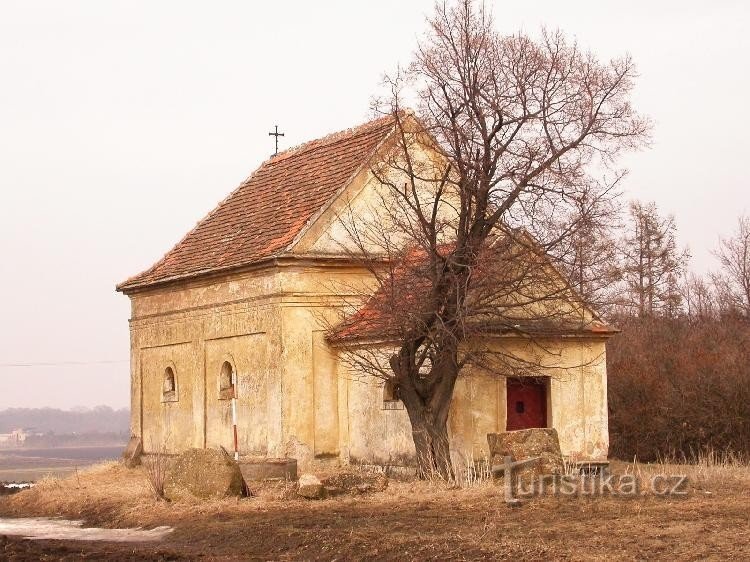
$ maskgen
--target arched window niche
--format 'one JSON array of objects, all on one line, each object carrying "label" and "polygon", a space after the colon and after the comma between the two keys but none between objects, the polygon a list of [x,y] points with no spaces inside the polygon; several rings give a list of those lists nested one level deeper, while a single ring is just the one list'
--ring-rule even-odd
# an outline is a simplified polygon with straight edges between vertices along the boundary
[{"label": "arched window niche", "polygon": [[383,410],[400,410],[404,408],[404,406],[400,398],[397,387],[392,379],[384,381],[383,390]]},{"label": "arched window niche", "polygon": [[235,397],[235,388],[234,384],[235,374],[235,368],[232,362],[228,359],[223,361],[219,374],[219,400],[229,400]]},{"label": "arched window niche", "polygon": [[161,402],[175,402],[178,400],[176,371],[174,365],[170,364],[164,370],[162,382],[162,395]]}]

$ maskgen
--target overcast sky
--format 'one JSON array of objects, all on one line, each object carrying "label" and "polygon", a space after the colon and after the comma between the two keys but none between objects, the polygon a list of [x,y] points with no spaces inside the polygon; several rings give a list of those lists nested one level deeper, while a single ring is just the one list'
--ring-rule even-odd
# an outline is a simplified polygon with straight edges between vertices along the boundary
[{"label": "overcast sky", "polygon": [[[115,284],[151,265],[271,153],[273,140],[267,134],[277,122],[284,133],[282,148],[363,122],[383,72],[408,61],[433,1],[154,2],[0,0],[0,363],[0,408],[108,404],[115,407],[128,406],[128,298],[114,291]],[[604,59],[630,51],[641,72],[634,103],[655,121],[653,148],[627,158],[631,173],[624,185],[627,197],[656,201],[663,211],[676,214],[681,242],[691,247],[694,267],[702,272],[714,267],[710,252],[720,233],[729,233],[738,214],[750,210],[746,164],[750,121],[746,98],[750,89],[750,10],[746,1],[591,1],[527,0],[490,3],[501,30],[537,32],[541,25],[560,28]],[[17,363],[54,365],[13,367]]]}]

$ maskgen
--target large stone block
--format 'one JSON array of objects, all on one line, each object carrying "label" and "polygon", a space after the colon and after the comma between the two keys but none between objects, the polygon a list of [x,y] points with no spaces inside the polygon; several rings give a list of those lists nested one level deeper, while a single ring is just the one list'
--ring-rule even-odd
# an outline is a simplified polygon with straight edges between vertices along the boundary
[{"label": "large stone block", "polygon": [[232,496],[241,496],[243,491],[243,478],[238,464],[222,451],[213,449],[189,449],[177,457],[170,467],[167,474],[164,487],[165,496],[171,500],[179,499],[188,495],[203,499],[227,497]]},{"label": "large stone block", "polygon": [[564,468],[557,431],[553,428],[535,428],[492,434],[487,434],[490,454],[494,465],[503,464],[504,457],[511,456],[513,460],[521,461],[537,457],[541,459],[522,472],[526,474],[532,474],[536,476],[563,474]]},{"label": "large stone block", "polygon": [[123,451],[122,455],[123,461],[127,468],[133,468],[141,463],[141,456],[143,452],[142,442],[140,438],[135,436],[131,436],[125,450]]},{"label": "large stone block", "polygon": [[386,489],[388,485],[388,477],[384,474],[380,472],[374,472],[370,473],[362,472],[341,471],[330,475],[323,479],[322,483],[329,495],[337,495],[346,493],[355,495],[373,492],[380,492]]},{"label": "large stone block", "polygon": [[324,498],[326,494],[326,490],[322,483],[315,475],[309,474],[302,474],[299,479],[298,484],[297,494],[308,499],[320,499]]},{"label": "large stone block", "polygon": [[290,458],[282,458],[244,459],[241,458],[239,462],[241,471],[245,481],[280,480],[297,480],[297,463],[296,459]]}]

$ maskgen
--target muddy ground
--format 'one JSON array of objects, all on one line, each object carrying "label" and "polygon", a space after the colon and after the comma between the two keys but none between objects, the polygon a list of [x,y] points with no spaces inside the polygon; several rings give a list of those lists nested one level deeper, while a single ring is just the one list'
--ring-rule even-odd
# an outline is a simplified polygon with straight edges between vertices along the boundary
[{"label": "muddy ground", "polygon": [[[134,493],[136,475],[118,468],[104,474],[115,487],[128,486],[128,497],[122,498],[111,492],[103,496],[84,475],[83,483],[60,482],[52,484],[41,502],[42,490],[23,492],[0,500],[0,516],[51,515],[52,509],[69,517],[82,518],[92,525],[115,526],[142,524],[146,526],[173,525],[176,530],[162,543],[126,544],[49,541],[31,542],[9,537],[0,548],[0,559],[19,560],[182,560],[186,559],[229,560],[618,560],[668,559],[673,560],[750,559],[750,494],[747,477],[694,478],[685,497],[662,497],[651,494],[626,498],[602,497],[546,497],[529,500],[519,507],[505,505],[501,488],[489,484],[467,489],[453,489],[417,482],[394,482],[384,493],[334,498],[315,502],[293,499],[285,492],[240,500],[227,500],[206,504],[168,504],[146,497],[143,487]],[[63,499],[72,494],[69,486],[80,486],[77,501]]]}]

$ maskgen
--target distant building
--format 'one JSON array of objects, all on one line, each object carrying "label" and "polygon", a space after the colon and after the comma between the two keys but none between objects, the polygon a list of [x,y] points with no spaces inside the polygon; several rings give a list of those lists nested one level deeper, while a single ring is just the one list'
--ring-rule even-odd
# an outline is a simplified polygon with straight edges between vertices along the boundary
[{"label": "distant building", "polygon": [[11,431],[13,432],[0,434],[0,447],[14,447],[23,445],[28,436],[32,435],[32,429],[19,429],[21,428]]}]

